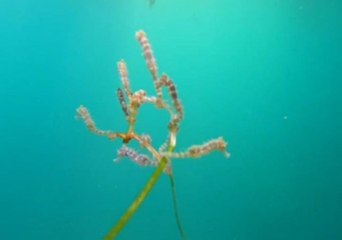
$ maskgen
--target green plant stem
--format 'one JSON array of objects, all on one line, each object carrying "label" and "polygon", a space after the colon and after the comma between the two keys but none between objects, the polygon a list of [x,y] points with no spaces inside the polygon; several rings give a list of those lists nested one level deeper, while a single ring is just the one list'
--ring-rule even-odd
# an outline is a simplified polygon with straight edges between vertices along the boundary
[{"label": "green plant stem", "polygon": [[177,201],[176,194],[175,186],[174,181],[174,179],[173,175],[171,175],[169,176],[170,182],[172,193],[173,204],[174,208],[174,212],[177,224],[180,235],[182,240],[186,240],[186,238],[184,230],[181,223],[179,213]]},{"label": "green plant stem", "polygon": [[105,237],[104,239],[106,240],[110,240],[115,239],[120,232],[128,222],[133,215],[138,209],[147,196],[158,180],[162,173],[168,162],[168,159],[165,157],[163,157],[160,162],[157,168],[146,184],[144,188],[137,197],[117,223],[109,232]]}]

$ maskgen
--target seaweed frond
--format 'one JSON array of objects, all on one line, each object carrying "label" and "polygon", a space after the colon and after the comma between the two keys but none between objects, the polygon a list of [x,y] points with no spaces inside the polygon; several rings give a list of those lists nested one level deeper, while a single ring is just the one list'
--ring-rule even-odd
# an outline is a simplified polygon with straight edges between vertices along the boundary
[{"label": "seaweed frond", "polygon": [[[97,135],[106,137],[111,140],[121,139],[123,144],[117,152],[117,157],[114,162],[119,162],[122,158],[127,158],[140,166],[148,166],[156,168],[155,172],[150,179],[141,193],[123,216],[115,227],[111,230],[105,239],[111,239],[115,238],[133,214],[138,208],[160,176],[162,172],[169,176],[172,190],[175,213],[178,226],[182,239],[185,239],[185,234],[181,225],[177,208],[172,167],[171,161],[175,159],[190,158],[197,158],[202,157],[214,151],[222,152],[225,157],[229,157],[227,150],[227,142],[221,137],[210,140],[203,144],[190,146],[185,152],[175,152],[180,125],[184,117],[184,108],[178,94],[177,88],[173,80],[166,73],[159,76],[157,62],[154,56],[151,44],[145,32],[141,30],[136,33],[136,38],[141,47],[143,55],[154,85],[155,95],[147,95],[146,91],[141,89],[132,92],[131,84],[129,79],[127,66],[125,60],[120,60],[117,65],[122,87],[117,89],[117,97],[128,124],[127,132],[118,132],[98,129],[87,108],[81,105],[77,110],[78,117],[83,120],[86,126],[90,132]],[[168,112],[170,116],[170,120],[167,125],[168,133],[165,142],[158,149],[153,146],[151,137],[147,134],[140,134],[135,131],[135,127],[140,107],[145,104],[152,104],[159,110],[164,110]],[[140,153],[127,145],[132,141],[136,141],[144,149],[150,154],[148,155]],[[163,94],[163,89],[167,90],[171,103]]]}]

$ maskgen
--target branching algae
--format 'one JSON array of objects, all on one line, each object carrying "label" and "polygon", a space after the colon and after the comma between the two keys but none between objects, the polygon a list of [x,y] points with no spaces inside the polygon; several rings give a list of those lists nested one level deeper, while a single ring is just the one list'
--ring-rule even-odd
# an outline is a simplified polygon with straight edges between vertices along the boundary
[{"label": "branching algae", "polygon": [[[119,88],[117,92],[118,99],[128,124],[128,128],[127,132],[116,132],[98,129],[87,108],[81,105],[77,110],[78,117],[83,120],[89,131],[97,135],[106,137],[111,140],[121,139],[123,143],[122,147],[118,150],[116,162],[122,158],[128,158],[140,166],[151,166],[157,168],[152,175],[141,192],[117,223],[109,232],[105,238],[107,240],[116,238],[119,233],[139,207],[160,177],[163,172],[169,176],[173,195],[173,200],[176,219],[181,238],[185,240],[185,235],[180,221],[177,209],[171,160],[183,158],[198,158],[215,151],[221,151],[225,157],[230,157],[226,149],[227,144],[222,137],[217,138],[200,145],[193,145],[183,152],[175,152],[176,144],[176,138],[179,131],[180,122],[183,120],[184,111],[183,106],[178,96],[178,92],[174,83],[167,74],[163,74],[159,77],[157,64],[153,54],[151,46],[147,37],[144,31],[137,31],[136,38],[142,49],[145,60],[153,81],[156,94],[155,96],[148,96],[145,90],[132,91],[128,75],[127,65],[124,60],[118,61],[118,67],[123,89]],[[158,110],[166,110],[170,116],[170,120],[168,124],[168,135],[165,141],[158,149],[153,146],[150,135],[135,133],[135,128],[138,111],[143,104],[153,104]],[[127,145],[132,141],[136,141],[149,152],[150,156],[140,153]],[[169,96],[166,99],[163,92],[164,87]]]}]

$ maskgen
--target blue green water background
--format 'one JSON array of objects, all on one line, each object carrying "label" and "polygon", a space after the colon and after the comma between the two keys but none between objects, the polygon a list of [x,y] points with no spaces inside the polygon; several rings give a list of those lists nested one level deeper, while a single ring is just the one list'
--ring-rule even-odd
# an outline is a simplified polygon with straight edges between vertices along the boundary
[{"label": "blue green water background", "polygon": [[[342,156],[341,129],[342,117],[341,96],[342,62],[341,3],[337,1],[216,0],[180,1],[157,0],[152,8],[145,0],[55,1],[27,0],[15,1],[1,0],[0,5],[0,201],[0,240],[24,240],[101,239],[123,213],[151,175],[153,169],[139,167],[128,161],[113,164],[120,142],[113,142],[90,134],[81,121],[75,120],[75,110],[81,104],[88,107],[99,127],[104,129],[125,130],[127,126],[114,93],[120,84],[115,63],[124,57],[128,65],[132,86],[153,93],[153,85],[134,35],[137,30],[143,29],[147,32],[157,59],[160,71],[168,73],[176,83],[185,109],[185,118],[181,126],[177,149],[182,150],[193,144],[199,144],[214,137],[222,136],[229,141],[229,150],[232,155],[228,161],[219,152],[198,160],[175,160],[173,164],[180,211],[185,230],[189,239],[210,240],[257,240],[342,239]],[[180,239],[173,214],[171,193],[168,178],[163,176],[141,208],[121,234],[119,239],[154,239],[169,240]],[[162,143],[166,136],[167,114],[145,106],[139,115],[137,131],[151,134],[156,145]]]}]

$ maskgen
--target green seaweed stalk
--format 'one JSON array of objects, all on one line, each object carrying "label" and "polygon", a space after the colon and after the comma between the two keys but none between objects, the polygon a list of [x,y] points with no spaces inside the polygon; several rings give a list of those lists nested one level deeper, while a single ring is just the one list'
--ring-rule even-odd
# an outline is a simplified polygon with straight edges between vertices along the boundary
[{"label": "green seaweed stalk", "polygon": [[143,189],[138,196],[119,220],[117,224],[111,229],[104,239],[107,240],[115,239],[116,237],[125,226],[133,215],[138,209],[147,196],[154,186],[159,179],[163,171],[167,164],[168,160],[164,156],[161,160],[161,161],[159,165],[150,178]]}]

